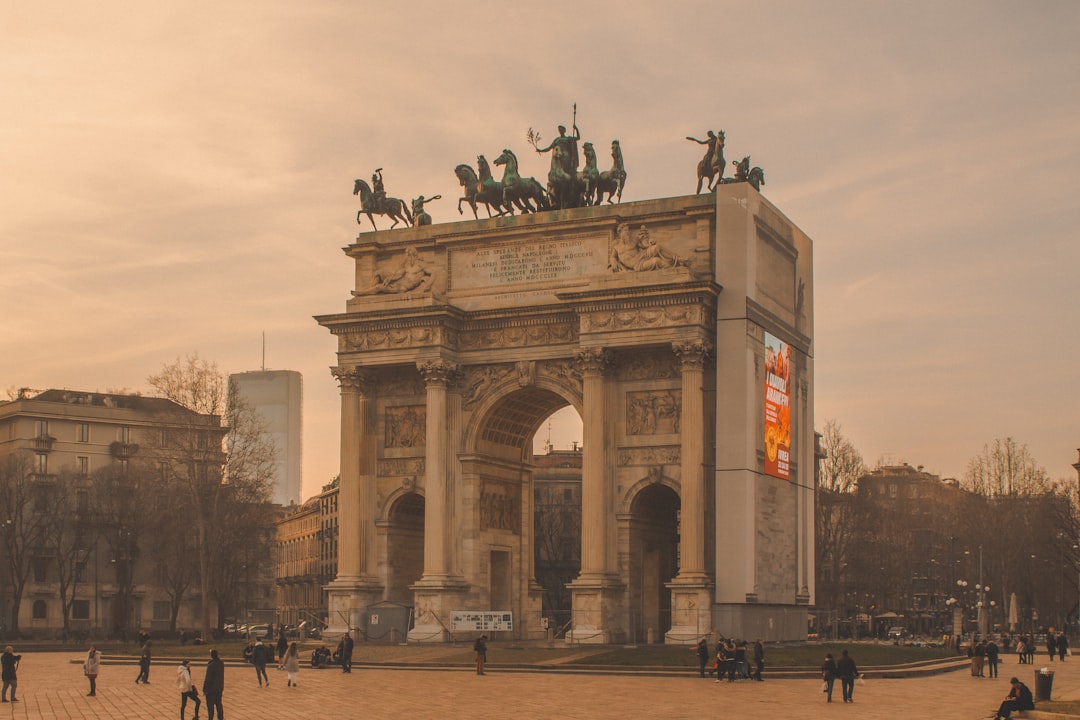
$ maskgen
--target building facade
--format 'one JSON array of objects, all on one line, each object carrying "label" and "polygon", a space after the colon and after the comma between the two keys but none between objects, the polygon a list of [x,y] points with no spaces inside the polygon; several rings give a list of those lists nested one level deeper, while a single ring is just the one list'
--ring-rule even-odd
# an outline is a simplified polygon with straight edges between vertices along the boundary
[{"label": "building facade", "polygon": [[[178,604],[161,583],[161,568],[145,544],[153,529],[139,525],[148,508],[124,507],[131,485],[124,479],[151,482],[160,479],[158,464],[164,462],[165,437],[202,427],[208,449],[221,440],[218,417],[193,414],[167,400],[136,395],[50,390],[36,394],[21,390],[17,398],[0,404],[0,460],[5,462],[0,512],[6,521],[0,529],[0,555],[4,555],[4,582],[0,584],[0,624],[38,638],[59,638],[64,626],[64,610],[58,587],[64,583],[70,603],[69,631],[81,636],[108,636],[147,630],[163,631],[174,624],[196,628],[203,599],[195,583]],[[11,570],[28,569],[16,619],[12,617],[15,601]],[[109,473],[116,492],[96,503],[93,495],[95,479]],[[220,473],[220,454],[209,449],[207,474]],[[49,525],[49,512],[69,512],[66,526]],[[60,494],[76,495],[69,505]],[[181,425],[171,419],[179,416],[187,418]]]},{"label": "building facade", "polygon": [[328,621],[328,604],[326,587],[337,574],[337,511],[338,489],[332,486],[298,506],[293,506],[277,523],[278,562],[276,575],[277,591],[277,622],[295,626],[305,622],[323,627]]}]

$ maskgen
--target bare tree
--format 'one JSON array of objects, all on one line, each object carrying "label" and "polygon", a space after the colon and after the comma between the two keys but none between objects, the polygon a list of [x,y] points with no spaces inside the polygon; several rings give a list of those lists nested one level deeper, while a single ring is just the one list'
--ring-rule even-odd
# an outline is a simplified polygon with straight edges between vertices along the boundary
[{"label": "bare tree", "polygon": [[12,600],[9,630],[13,633],[18,633],[21,603],[31,569],[34,553],[40,544],[44,530],[44,517],[39,510],[41,497],[34,492],[38,479],[31,471],[30,459],[25,455],[18,453],[0,459],[0,538],[2,538],[7,578]]},{"label": "bare tree", "polygon": [[52,558],[57,575],[58,590],[61,603],[64,638],[68,637],[71,630],[70,622],[72,605],[77,594],[78,584],[84,580],[83,575],[97,539],[98,528],[92,517],[87,489],[87,478],[65,469],[55,477],[55,481],[42,488],[44,506],[42,510],[42,542],[44,553]]},{"label": "bare tree", "polygon": [[236,503],[264,502],[267,498],[274,467],[275,447],[263,433],[263,425],[255,412],[240,401],[235,389],[214,364],[193,355],[163,368],[161,373],[147,379],[154,389],[177,406],[174,410],[166,411],[171,432],[164,433],[162,447],[156,456],[170,479],[186,489],[190,500],[197,540],[198,575],[202,597],[201,629],[205,638],[211,637],[210,602],[221,599],[220,580],[224,564],[233,562],[234,547],[218,542],[221,524],[231,519],[230,507]]},{"label": "bare tree", "polygon": [[852,545],[857,532],[860,507],[856,493],[858,478],[868,471],[860,453],[842,433],[840,423],[831,419],[826,422],[822,438],[822,448],[825,454],[820,467],[820,479],[816,494],[816,536],[815,540],[816,560],[819,576],[817,584],[820,606],[827,608],[835,608],[845,592]]},{"label": "bare tree", "polygon": [[992,443],[985,445],[982,453],[970,460],[960,486],[974,493],[990,497],[997,496],[1022,496],[1042,494],[1053,490],[1054,485],[1044,468],[1040,467],[1023,443],[1018,444],[1012,437],[994,439]]}]

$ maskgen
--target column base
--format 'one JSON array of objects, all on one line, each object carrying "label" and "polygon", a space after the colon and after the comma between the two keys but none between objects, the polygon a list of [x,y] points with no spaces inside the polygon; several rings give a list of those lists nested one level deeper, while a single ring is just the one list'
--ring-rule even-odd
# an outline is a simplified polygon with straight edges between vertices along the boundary
[{"label": "column base", "polygon": [[363,614],[367,607],[381,601],[384,587],[376,578],[337,578],[325,587],[328,593],[328,627],[325,632],[329,639],[349,631],[354,633],[354,639],[359,639],[356,632],[366,627]]},{"label": "column base", "polygon": [[711,634],[712,630],[711,604],[713,583],[704,573],[696,573],[692,575],[681,575],[665,585],[671,591],[672,627],[665,633],[664,640],[666,644],[687,645],[694,645],[703,637]]},{"label": "column base", "polygon": [[467,609],[466,600],[470,585],[461,578],[451,577],[425,577],[410,587],[414,594],[414,626],[408,633],[407,642],[423,644],[428,643],[445,643],[451,641],[450,624],[450,611]]},{"label": "column base", "polygon": [[625,587],[616,576],[609,575],[580,576],[568,586],[572,590],[573,628],[566,633],[566,643],[571,644],[608,644],[625,642],[627,635],[623,618],[622,601],[625,591]]}]

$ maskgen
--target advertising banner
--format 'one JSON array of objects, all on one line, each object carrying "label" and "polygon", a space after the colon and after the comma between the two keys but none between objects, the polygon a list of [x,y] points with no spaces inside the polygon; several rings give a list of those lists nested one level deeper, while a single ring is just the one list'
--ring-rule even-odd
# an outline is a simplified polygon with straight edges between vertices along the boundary
[{"label": "advertising banner", "polygon": [[765,472],[769,475],[790,481],[791,420],[789,383],[791,366],[791,353],[789,345],[766,332],[764,336],[765,354],[765,370],[764,437],[766,454],[765,463]]}]

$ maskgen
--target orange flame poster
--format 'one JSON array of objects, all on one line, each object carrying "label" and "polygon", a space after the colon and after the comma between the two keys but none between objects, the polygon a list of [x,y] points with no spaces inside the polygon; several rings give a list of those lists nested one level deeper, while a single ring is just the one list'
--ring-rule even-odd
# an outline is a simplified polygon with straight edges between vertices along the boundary
[{"label": "orange flame poster", "polygon": [[764,337],[766,374],[764,412],[765,472],[770,475],[785,480],[790,480],[791,417],[789,384],[791,367],[791,346],[765,332]]}]

